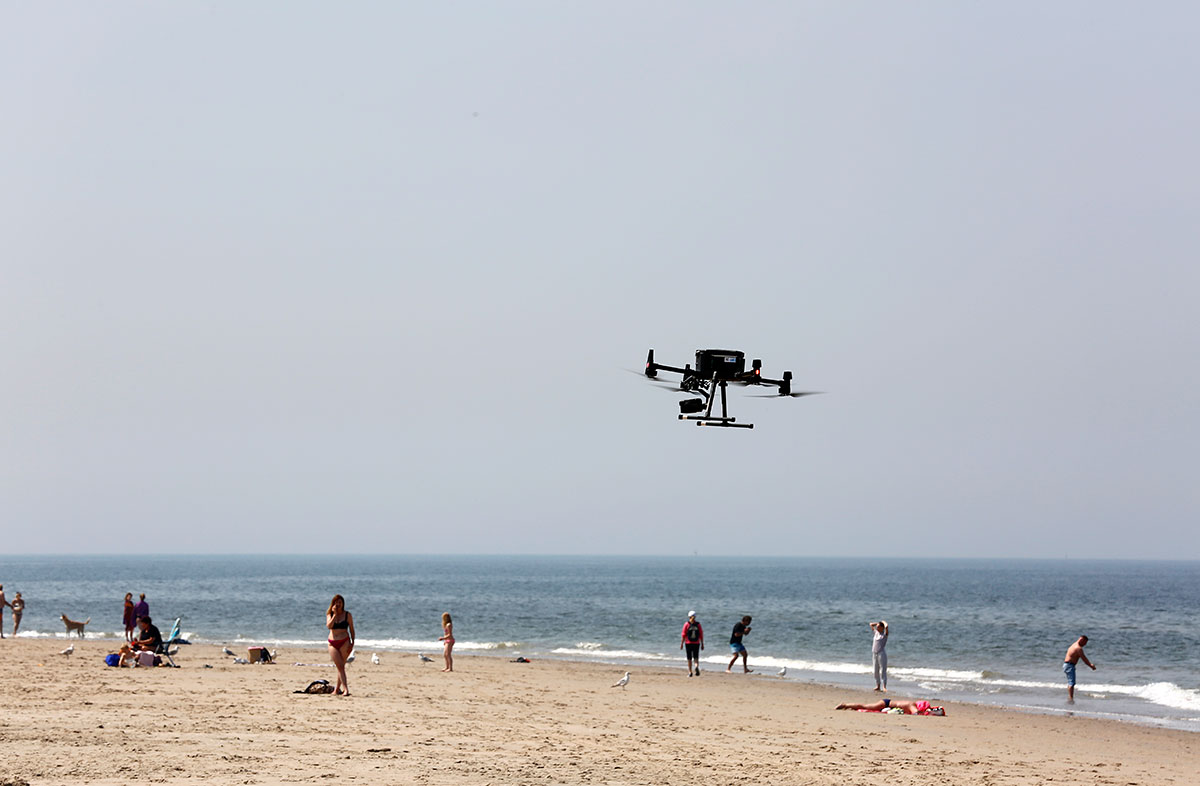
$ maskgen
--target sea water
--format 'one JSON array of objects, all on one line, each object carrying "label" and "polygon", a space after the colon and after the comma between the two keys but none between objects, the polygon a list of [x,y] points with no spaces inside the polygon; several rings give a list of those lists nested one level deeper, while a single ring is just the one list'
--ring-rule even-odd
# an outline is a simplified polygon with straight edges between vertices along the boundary
[{"label": "sea water", "polygon": [[[679,642],[687,611],[695,609],[705,630],[704,679],[725,679],[732,625],[745,613],[755,617],[745,641],[753,670],[766,679],[787,665],[787,679],[844,685],[855,699],[872,687],[870,620],[888,620],[890,695],[994,704],[1033,711],[1087,715],[1200,731],[1200,562],[1173,562],[762,558],[711,557],[356,556],[0,556],[0,580],[9,599],[20,590],[27,602],[21,636],[65,636],[59,615],[91,620],[88,637],[120,638],[124,592],[146,593],[153,617],[165,634],[177,616],[189,640],[241,647],[257,643],[279,648],[324,646],[324,612],[333,593],[342,593],[355,617],[359,651],[439,653],[440,614],[449,610],[455,619],[456,652],[530,658],[558,658],[626,665],[671,665],[687,680]],[[1081,633],[1091,637],[1086,653],[1099,667],[1094,673],[1080,663],[1075,705],[1068,705],[1061,665],[1066,648]],[[11,615],[4,614],[5,634],[11,632]]]}]

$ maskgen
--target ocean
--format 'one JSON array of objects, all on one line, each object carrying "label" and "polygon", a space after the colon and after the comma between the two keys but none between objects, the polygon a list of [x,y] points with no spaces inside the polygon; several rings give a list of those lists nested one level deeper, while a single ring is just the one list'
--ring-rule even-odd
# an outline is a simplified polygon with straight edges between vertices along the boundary
[{"label": "ocean", "polygon": [[[729,661],[729,631],[742,614],[753,614],[752,633],[745,639],[752,669],[771,679],[785,665],[788,679],[826,683],[860,689],[872,687],[869,620],[887,619],[891,629],[888,651],[891,695],[993,704],[1028,711],[1077,714],[1200,732],[1200,562],[671,557],[405,556],[255,556],[0,556],[0,581],[9,599],[19,590],[27,602],[20,636],[65,637],[59,614],[80,620],[90,617],[89,637],[121,638],[123,593],[146,593],[154,619],[165,634],[176,616],[190,641],[284,648],[324,645],[324,611],[333,593],[343,593],[356,622],[359,651],[439,652],[440,614],[447,610],[455,616],[456,652],[504,657],[557,658],[630,665],[674,666],[687,679],[678,637],[688,610],[695,609],[706,633],[705,667],[715,679]],[[1099,666],[1095,673],[1080,665],[1075,705],[1067,705],[1061,662],[1066,648],[1080,634],[1089,635],[1088,656]],[[4,632],[11,633],[11,615],[4,614]]]}]

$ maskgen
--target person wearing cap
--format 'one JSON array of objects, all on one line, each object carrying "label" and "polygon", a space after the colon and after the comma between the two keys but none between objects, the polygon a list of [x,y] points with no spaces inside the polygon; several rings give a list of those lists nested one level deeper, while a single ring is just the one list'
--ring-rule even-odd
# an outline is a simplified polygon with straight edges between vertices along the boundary
[{"label": "person wearing cap", "polygon": [[704,636],[702,627],[696,618],[696,611],[692,610],[688,612],[688,617],[682,629],[680,649],[686,649],[689,676],[700,676],[700,652],[704,647]]}]

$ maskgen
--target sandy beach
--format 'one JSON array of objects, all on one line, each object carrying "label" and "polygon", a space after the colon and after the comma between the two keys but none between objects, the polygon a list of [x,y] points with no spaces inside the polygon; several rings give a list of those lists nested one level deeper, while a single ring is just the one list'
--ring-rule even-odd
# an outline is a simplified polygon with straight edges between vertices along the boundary
[{"label": "sandy beach", "polygon": [[323,651],[280,650],[277,665],[236,665],[215,646],[185,646],[178,658],[181,668],[117,669],[102,665],[111,643],[84,640],[70,657],[59,656],[63,640],[9,640],[1,642],[0,784],[83,783],[116,784],[138,779],[161,783],[267,784],[274,783],[576,784],[733,783],[1028,784],[1032,783],[1195,784],[1198,737],[1192,733],[1065,716],[1034,715],[970,705],[948,705],[948,717],[913,717],[834,711],[838,701],[872,701],[875,694],[715,671],[689,679],[684,669],[634,669],[628,689],[610,688],[623,670],[611,665],[550,661],[518,664],[491,657],[458,657],[452,675],[409,654],[384,652],[377,667],[364,651],[350,668],[352,697],[293,694],[314,678],[333,679],[333,668],[292,664],[327,662]]}]

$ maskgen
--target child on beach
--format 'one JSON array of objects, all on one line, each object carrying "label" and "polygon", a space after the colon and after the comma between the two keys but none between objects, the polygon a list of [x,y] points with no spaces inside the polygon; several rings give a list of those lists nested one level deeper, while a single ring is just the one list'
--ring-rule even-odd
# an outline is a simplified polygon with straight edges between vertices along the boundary
[{"label": "child on beach", "polygon": [[452,651],[455,641],[453,634],[453,625],[451,616],[448,612],[444,612],[441,619],[444,635],[438,639],[444,643],[444,653],[445,667],[442,672],[453,672],[453,664]]}]

